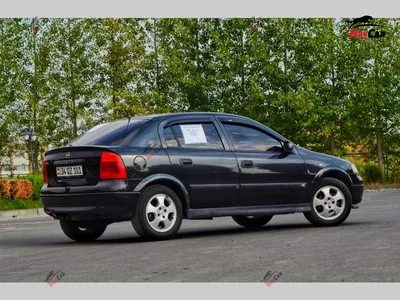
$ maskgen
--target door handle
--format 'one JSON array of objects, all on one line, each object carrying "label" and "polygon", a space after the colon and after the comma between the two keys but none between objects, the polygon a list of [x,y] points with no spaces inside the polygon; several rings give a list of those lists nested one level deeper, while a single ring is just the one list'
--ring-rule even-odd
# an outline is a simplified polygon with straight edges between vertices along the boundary
[{"label": "door handle", "polygon": [[192,165],[193,163],[191,159],[180,159],[179,161],[181,165]]},{"label": "door handle", "polygon": [[254,166],[253,162],[249,160],[245,160],[241,161],[241,166],[245,168],[252,167]]}]

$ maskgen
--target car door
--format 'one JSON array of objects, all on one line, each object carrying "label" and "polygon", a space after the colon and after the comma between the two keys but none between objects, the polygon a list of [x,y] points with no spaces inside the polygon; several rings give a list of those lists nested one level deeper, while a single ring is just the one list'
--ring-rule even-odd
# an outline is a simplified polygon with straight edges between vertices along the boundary
[{"label": "car door", "polygon": [[236,157],[230,150],[225,137],[221,136],[222,131],[215,124],[214,118],[200,118],[192,117],[178,119],[162,124],[160,131],[160,135],[170,159],[176,177],[184,183],[190,195],[191,208],[202,208],[225,207],[234,206],[238,205],[239,177],[239,170]]},{"label": "car door", "polygon": [[296,152],[290,153],[284,153],[282,142],[272,135],[266,130],[260,126],[250,122],[241,122],[241,119],[221,119],[222,125],[234,148],[234,153],[237,157],[240,170],[240,184],[239,203],[243,206],[274,205],[304,203],[307,178],[306,165],[304,159]]}]

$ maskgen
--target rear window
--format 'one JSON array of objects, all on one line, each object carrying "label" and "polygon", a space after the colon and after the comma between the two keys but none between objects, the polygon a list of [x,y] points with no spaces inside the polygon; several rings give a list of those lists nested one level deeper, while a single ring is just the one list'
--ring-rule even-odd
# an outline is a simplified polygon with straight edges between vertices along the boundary
[{"label": "rear window", "polygon": [[139,128],[149,120],[145,119],[131,119],[128,125],[128,120],[124,119],[98,125],[92,128],[69,143],[68,145],[76,146],[93,145],[101,145],[106,146],[119,145],[124,139],[128,135]]}]

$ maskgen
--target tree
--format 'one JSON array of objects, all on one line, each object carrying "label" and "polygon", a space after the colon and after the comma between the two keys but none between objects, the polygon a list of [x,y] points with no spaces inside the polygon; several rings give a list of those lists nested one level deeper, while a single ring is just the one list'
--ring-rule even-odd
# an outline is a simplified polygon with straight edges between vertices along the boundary
[{"label": "tree", "polygon": [[23,87],[21,84],[20,68],[22,67],[21,62],[23,58],[23,21],[20,19],[0,19],[0,165],[3,164],[4,157],[8,157],[14,146],[14,141],[18,138],[20,125],[20,120],[16,112],[19,107],[23,97]]},{"label": "tree", "polygon": [[[213,30],[212,21],[201,19],[163,19],[156,22],[159,35],[157,41],[160,45],[153,50],[157,50],[157,55],[162,56],[162,65],[164,73],[161,80],[157,78],[157,93],[163,92],[168,102],[166,107],[173,110],[177,108],[194,111],[207,111],[213,109],[213,100],[215,94],[213,90],[215,77],[215,71],[213,67],[212,56],[213,45],[210,36]],[[160,68],[160,64],[155,67]],[[161,76],[156,74],[156,78]]]},{"label": "tree", "polygon": [[[147,113],[151,112],[151,107],[146,103],[142,101],[141,97],[146,91],[143,81],[143,68],[146,55],[145,35],[143,27],[143,20],[135,19],[97,19],[92,21],[92,31],[95,38],[97,49],[96,53],[98,78],[95,87],[99,94],[96,104],[101,110],[99,111],[100,119],[111,119],[124,116],[123,107],[132,115]],[[101,111],[111,111],[110,115],[105,114]]]},{"label": "tree", "polygon": [[82,132],[82,129],[85,125],[85,120],[90,118],[87,113],[91,106],[91,102],[97,95],[94,87],[95,81],[95,45],[92,40],[91,29],[90,22],[86,19],[53,19],[48,26],[48,44],[50,48],[51,56],[50,65],[47,78],[51,88],[46,103],[46,122],[47,136],[54,145],[64,145]]},{"label": "tree", "polygon": [[383,172],[383,152],[388,149],[389,143],[386,143],[394,136],[398,136],[400,108],[399,93],[400,79],[397,73],[400,65],[400,38],[395,34],[399,29],[399,21],[396,19],[380,19],[373,22],[381,25],[380,30],[388,32],[385,38],[353,40],[352,44],[355,49],[360,50],[363,60],[356,70],[357,74],[353,83],[349,88],[352,94],[353,116],[360,133],[366,141],[375,146],[376,153],[379,167]]}]

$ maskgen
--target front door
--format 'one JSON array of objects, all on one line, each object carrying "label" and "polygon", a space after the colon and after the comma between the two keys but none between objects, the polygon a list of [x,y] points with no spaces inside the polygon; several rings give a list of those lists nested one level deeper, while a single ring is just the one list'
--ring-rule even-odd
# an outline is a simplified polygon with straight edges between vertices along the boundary
[{"label": "front door", "polygon": [[234,206],[238,205],[239,177],[239,170],[235,156],[229,149],[225,140],[221,138],[213,119],[205,119],[197,121],[191,118],[191,120],[185,119],[176,121],[163,127],[163,138],[176,177],[184,183],[190,195],[190,202],[191,208],[206,208]]},{"label": "front door", "polygon": [[239,201],[241,206],[270,205],[293,204],[306,203],[305,195],[307,180],[306,164],[303,158],[297,153],[292,153],[288,154],[283,152],[282,142],[267,133],[260,128],[253,127],[247,124],[240,123],[224,122],[223,125],[235,149],[234,153],[237,157],[240,170],[240,192]]}]

